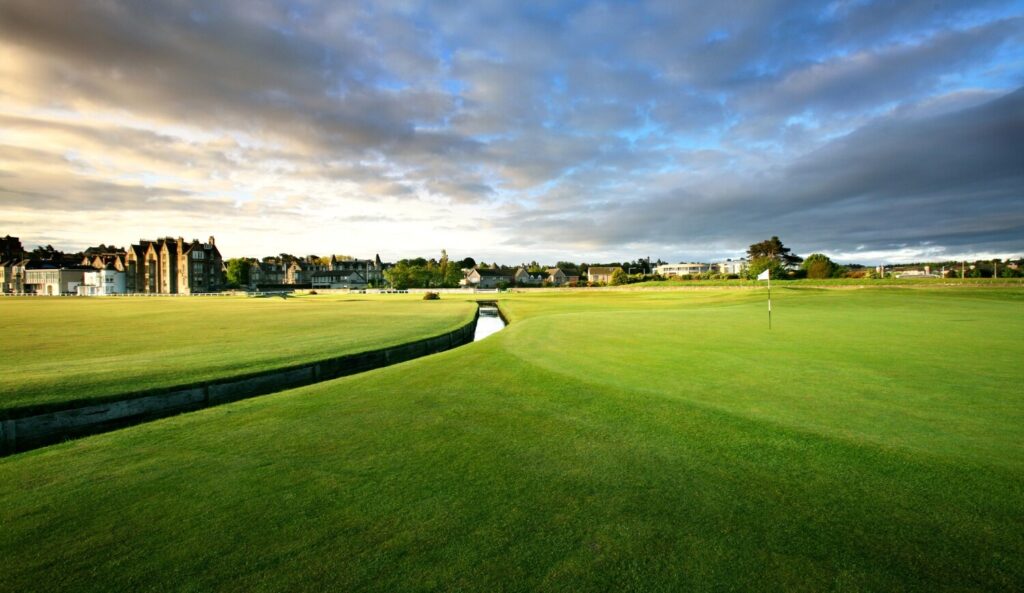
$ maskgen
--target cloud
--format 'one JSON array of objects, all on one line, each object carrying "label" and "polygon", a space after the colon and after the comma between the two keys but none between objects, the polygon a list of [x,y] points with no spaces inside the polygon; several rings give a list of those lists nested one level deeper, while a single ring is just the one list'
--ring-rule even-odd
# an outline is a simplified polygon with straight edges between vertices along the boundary
[{"label": "cloud", "polygon": [[[873,123],[782,168],[726,185],[705,183],[679,188],[645,200],[576,204],[572,208],[548,212],[518,213],[502,222],[521,232],[531,228],[538,242],[561,240],[579,243],[665,245],[679,252],[695,251],[707,243],[733,247],[733,256],[754,241],[777,234],[802,251],[854,252],[858,248],[880,250],[941,245],[966,251],[1012,251],[1020,248],[1024,230],[1024,153],[1018,149],[1024,142],[1024,89],[972,108],[920,118],[892,118]],[[716,162],[721,155],[709,155]]]},{"label": "cloud", "polygon": [[[23,236],[73,236],[73,230],[48,231],[50,211],[121,212],[121,227],[144,226],[153,211],[199,212],[216,228],[266,229],[267,237],[230,236],[245,251],[375,251],[382,240],[400,250],[433,249],[437,241],[492,260],[497,253],[531,260],[536,253],[606,253],[649,246],[682,254],[735,250],[763,234],[787,233],[807,248],[845,250],[861,244],[902,253],[910,242],[1024,251],[1013,214],[988,216],[987,212],[1019,212],[1017,165],[1003,139],[1019,140],[1006,104],[994,100],[1020,85],[1022,7],[1019,2],[821,2],[797,1],[695,3],[659,0],[630,3],[593,2],[355,3],[256,0],[237,5],[184,0],[47,2],[12,0],[0,3],[0,79],[0,143],[0,219],[16,221]],[[332,245],[336,240],[367,242],[356,246]],[[343,240],[333,229],[347,223]]]},{"label": "cloud", "polygon": [[1006,43],[1023,40],[1024,18],[1013,18],[993,22],[966,30],[939,33],[923,41],[861,51],[812,64],[790,72],[777,81],[772,81],[763,92],[753,93],[740,100],[744,109],[759,113],[764,112],[790,114],[808,110],[827,113],[844,112],[879,105],[930,90],[941,82],[942,77],[980,63]]}]

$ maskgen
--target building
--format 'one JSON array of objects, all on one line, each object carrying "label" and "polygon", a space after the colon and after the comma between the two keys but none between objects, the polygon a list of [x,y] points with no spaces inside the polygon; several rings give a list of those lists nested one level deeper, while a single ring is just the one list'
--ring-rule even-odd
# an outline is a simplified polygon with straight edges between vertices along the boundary
[{"label": "building", "polygon": [[310,282],[313,288],[352,288],[359,289],[366,288],[367,282],[365,278],[359,273],[355,271],[332,270],[310,272]]},{"label": "building", "polygon": [[19,238],[8,235],[0,239],[0,262],[8,262],[16,260],[20,260],[25,258],[25,253]]},{"label": "building", "polygon": [[111,266],[118,271],[125,272],[125,266],[124,260],[126,252],[115,253],[106,253],[91,255],[87,254],[82,257],[81,265],[91,267],[95,269],[104,269]]},{"label": "building", "polygon": [[349,274],[356,273],[364,280],[364,284],[372,284],[375,286],[381,286],[384,282],[383,272],[385,267],[378,254],[373,260],[352,259],[338,258],[332,255],[329,265],[329,270],[333,272],[343,272]]},{"label": "building", "polygon": [[729,259],[717,263],[713,265],[717,271],[722,274],[735,275],[739,275],[743,274],[747,267],[747,263],[745,259],[731,260],[733,259]]},{"label": "building", "polygon": [[712,271],[712,264],[704,263],[689,263],[666,264],[655,267],[655,274],[665,277],[669,277],[700,274]]},{"label": "building", "polygon": [[465,278],[459,283],[463,286],[488,289],[497,288],[501,285],[506,285],[511,284],[513,277],[512,275],[499,269],[477,268],[472,268],[466,272]]},{"label": "building", "polygon": [[569,283],[569,278],[563,271],[558,268],[548,268],[547,271],[548,276],[547,281],[553,286],[564,286]]},{"label": "building", "polygon": [[200,243],[197,239],[186,243],[181,236],[176,239],[168,237],[153,241],[144,240],[130,246],[125,256],[123,265],[126,276],[126,290],[131,293],[164,294],[190,294],[219,291],[225,286],[224,263],[212,235],[206,243]]},{"label": "building", "polygon": [[13,281],[15,260],[0,260],[0,293],[10,293],[14,292],[13,287],[14,283]]},{"label": "building", "polygon": [[622,267],[590,267],[587,272],[587,276],[588,282],[595,283],[602,283],[606,284],[611,282],[612,276],[616,271],[623,271]]},{"label": "building", "polygon": [[102,296],[122,294],[126,294],[126,275],[124,271],[116,270],[112,265],[103,269],[94,269],[85,271],[82,284],[78,286],[78,294],[81,296]]},{"label": "building", "polygon": [[300,259],[288,257],[269,257],[259,261],[253,261],[250,266],[249,283],[250,288],[256,288],[260,286],[282,286],[287,285],[321,287],[351,287],[382,286],[385,281],[383,273],[387,267],[378,255],[373,259],[339,258],[333,255],[326,264],[318,256],[310,256]]},{"label": "building", "polygon": [[518,286],[540,286],[545,280],[547,275],[543,273],[531,273],[524,267],[518,268],[513,276],[514,283]]},{"label": "building", "polygon": [[30,263],[33,263],[28,259],[19,259],[11,262],[10,292],[15,293],[25,293],[25,281],[27,269]]},{"label": "building", "polygon": [[320,271],[317,264],[308,262],[304,268],[304,264],[294,260],[289,262],[285,269],[284,283],[291,285],[299,285],[308,283],[312,272]]},{"label": "building", "polygon": [[225,284],[224,264],[220,253],[215,244],[215,238],[211,236],[205,244],[193,239],[191,244],[184,245],[179,237],[177,259],[179,264],[177,292],[183,294],[214,292],[221,290]]},{"label": "building", "polygon": [[7,293],[20,292],[15,290],[14,274],[15,266],[18,262],[17,260],[0,260],[0,293]]},{"label": "building", "polygon": [[78,294],[78,288],[84,281],[84,275],[88,268],[78,267],[63,267],[55,264],[45,263],[30,263],[25,267],[23,292],[31,294],[54,296]]},{"label": "building", "polygon": [[930,266],[926,265],[923,269],[912,269],[904,268],[896,270],[894,268],[893,272],[896,278],[900,279],[909,278],[939,278],[944,277],[939,273],[933,273]]},{"label": "building", "polygon": [[277,285],[281,285],[286,284],[287,269],[286,265],[276,260],[271,259],[268,261],[255,261],[250,264],[249,277],[249,284],[250,288],[256,288],[260,286]]}]

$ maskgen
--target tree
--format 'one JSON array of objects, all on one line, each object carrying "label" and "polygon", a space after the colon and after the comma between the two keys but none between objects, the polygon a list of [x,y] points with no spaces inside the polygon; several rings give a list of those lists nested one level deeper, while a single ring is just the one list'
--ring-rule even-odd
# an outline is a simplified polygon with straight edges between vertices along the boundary
[{"label": "tree", "polygon": [[791,253],[790,249],[784,246],[777,236],[773,236],[771,239],[752,244],[747,251],[749,260],[754,260],[762,258],[774,258],[785,266],[796,265],[804,260],[800,257]]},{"label": "tree", "polygon": [[394,289],[447,287],[457,287],[463,278],[461,268],[454,262],[450,261],[446,252],[443,249],[440,260],[417,258],[399,260],[395,265],[384,271],[384,277]]},{"label": "tree", "polygon": [[466,269],[471,269],[476,267],[476,262],[474,258],[470,257],[465,257],[461,262],[461,268]]},{"label": "tree", "polygon": [[436,282],[435,286],[445,286],[445,284],[449,268],[456,267],[449,262],[449,258],[446,249],[441,249],[441,257],[437,265]]},{"label": "tree", "polygon": [[446,250],[442,250],[440,259],[435,265],[432,261],[427,263],[427,268],[431,273],[431,281],[433,286],[451,288],[459,286],[459,282],[463,279],[462,265],[466,261],[459,262],[450,260]]},{"label": "tree", "polygon": [[628,276],[626,272],[621,268],[616,268],[611,275],[609,283],[610,285],[615,286],[626,284],[628,280]]},{"label": "tree", "polygon": [[837,268],[836,264],[826,255],[819,253],[814,253],[807,257],[803,262],[801,266],[806,272],[808,278],[817,279],[830,278],[835,275]]},{"label": "tree", "polygon": [[52,245],[48,244],[44,247],[42,246],[38,246],[30,252],[30,256],[35,259],[50,260],[54,260],[61,259],[64,255],[63,251],[56,250]]},{"label": "tree", "polygon": [[383,272],[384,277],[392,288],[402,290],[409,288],[413,281],[410,268],[406,260],[401,260],[394,265]]},{"label": "tree", "polygon": [[248,286],[250,279],[250,262],[243,258],[232,258],[226,261],[227,273],[227,282],[230,287],[237,287]]},{"label": "tree", "polygon": [[770,277],[773,279],[784,279],[788,278],[788,271],[783,263],[775,258],[767,256],[763,256],[748,261],[747,274],[748,279],[756,279],[758,275],[766,269],[770,269]]}]

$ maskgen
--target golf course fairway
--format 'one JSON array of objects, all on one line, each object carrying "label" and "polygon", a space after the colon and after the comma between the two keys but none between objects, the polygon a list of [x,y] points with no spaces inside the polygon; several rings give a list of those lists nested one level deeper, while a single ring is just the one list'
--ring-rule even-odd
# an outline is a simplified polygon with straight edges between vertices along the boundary
[{"label": "golf course fairway", "polygon": [[449,301],[425,303],[406,296],[384,300],[342,298],[321,295],[283,298],[216,297],[210,298],[133,297],[109,299],[6,298],[0,306],[0,357],[8,371],[0,374],[0,419],[6,410],[50,407],[58,408],[117,398],[122,394],[230,377],[405,343],[450,331],[472,320],[476,307],[470,303]]},{"label": "golf course fairway", "polygon": [[[304,388],[212,408],[0,459],[0,591],[566,591],[1011,591],[1024,589],[1024,394],[1020,371],[1024,353],[1024,290],[1004,288],[775,289],[773,327],[768,331],[764,290],[606,291],[500,295],[500,307],[512,325],[482,341],[436,355]],[[441,303],[467,307],[463,297],[443,294]]]}]

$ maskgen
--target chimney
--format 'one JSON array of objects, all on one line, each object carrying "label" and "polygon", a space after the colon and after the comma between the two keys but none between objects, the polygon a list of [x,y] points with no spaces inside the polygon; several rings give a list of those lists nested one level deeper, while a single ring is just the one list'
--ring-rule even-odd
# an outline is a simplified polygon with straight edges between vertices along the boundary
[{"label": "chimney", "polygon": [[211,246],[215,246],[215,237],[211,235],[209,238],[208,242]]}]

